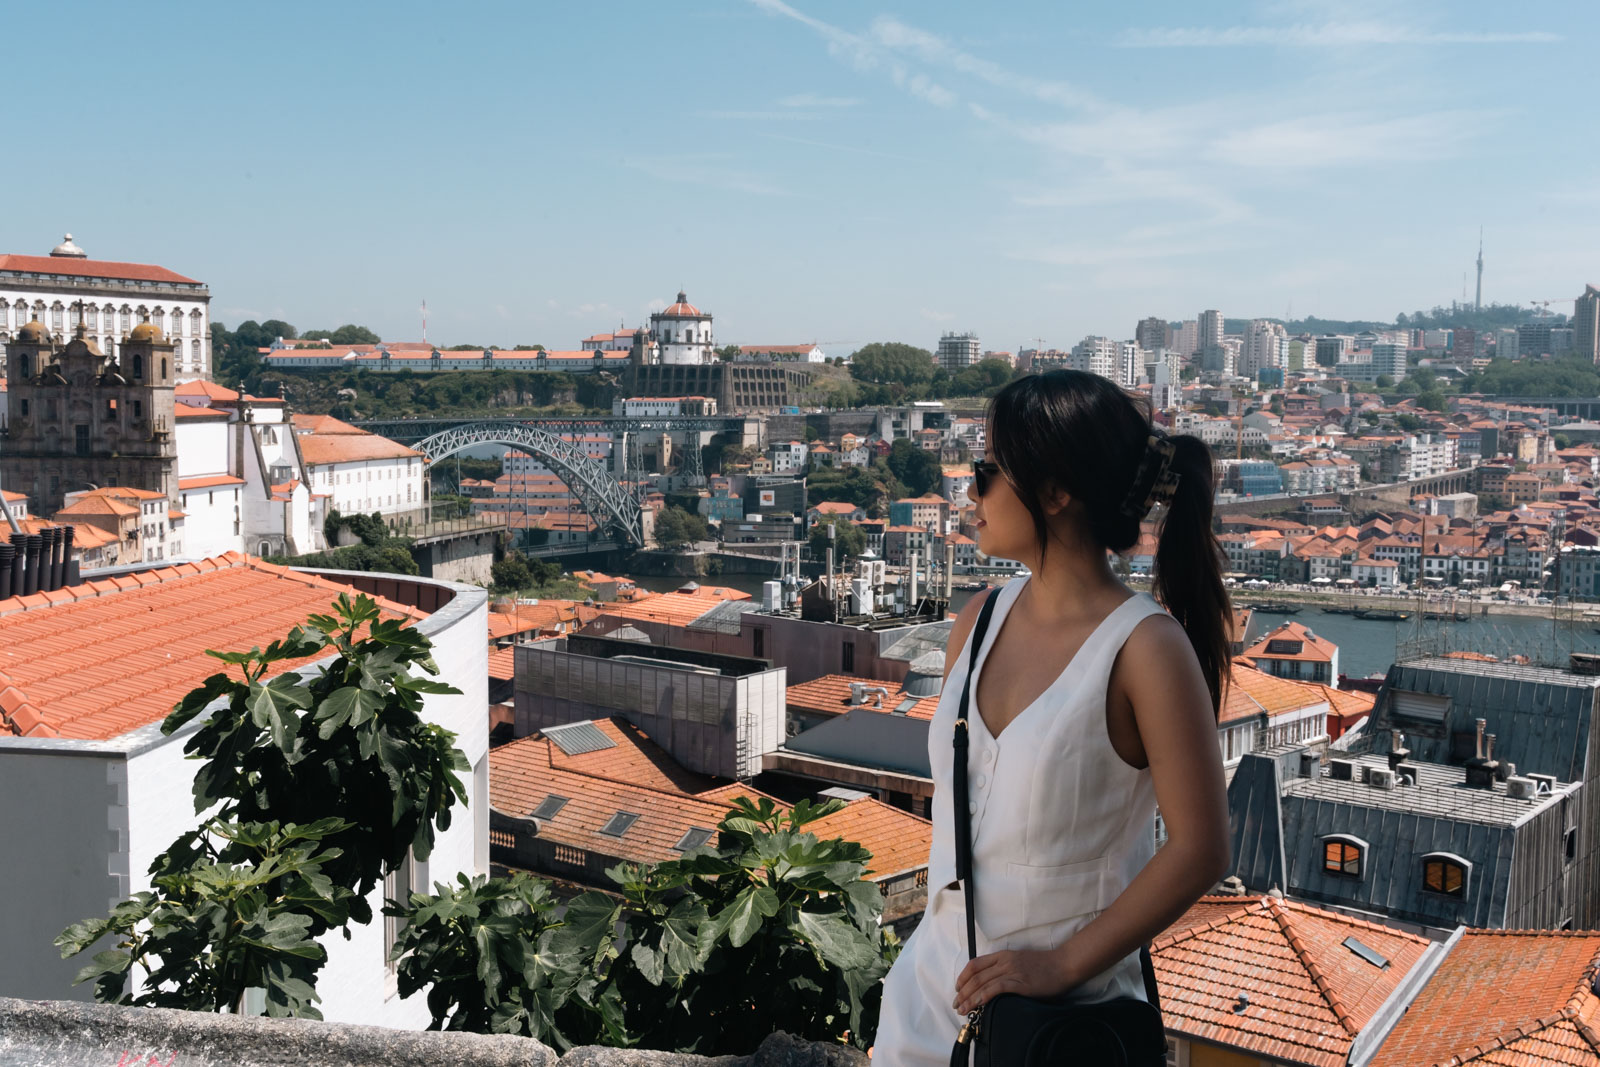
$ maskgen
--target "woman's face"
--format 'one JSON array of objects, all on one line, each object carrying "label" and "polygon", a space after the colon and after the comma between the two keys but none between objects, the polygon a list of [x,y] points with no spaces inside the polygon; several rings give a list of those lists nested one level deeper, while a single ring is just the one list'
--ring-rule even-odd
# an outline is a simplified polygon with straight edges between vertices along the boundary
[{"label": "woman's face", "polygon": [[995,470],[988,474],[986,492],[978,494],[977,478],[968,488],[968,498],[974,502],[979,551],[985,555],[1027,562],[1038,555],[1038,542],[1033,516],[1018,496],[1014,487],[1004,475]]}]

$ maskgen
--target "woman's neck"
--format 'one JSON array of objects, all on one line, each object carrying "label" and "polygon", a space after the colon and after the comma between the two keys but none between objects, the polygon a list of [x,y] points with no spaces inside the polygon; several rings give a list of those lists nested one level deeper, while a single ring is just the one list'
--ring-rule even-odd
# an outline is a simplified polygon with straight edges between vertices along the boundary
[{"label": "woman's neck", "polygon": [[1107,552],[1100,548],[1086,549],[1055,541],[1043,556],[1028,561],[1031,573],[1027,598],[1031,603],[1025,613],[1036,620],[1056,618],[1066,620],[1081,616],[1089,605],[1113,597],[1120,598],[1125,589],[1112,570]]}]

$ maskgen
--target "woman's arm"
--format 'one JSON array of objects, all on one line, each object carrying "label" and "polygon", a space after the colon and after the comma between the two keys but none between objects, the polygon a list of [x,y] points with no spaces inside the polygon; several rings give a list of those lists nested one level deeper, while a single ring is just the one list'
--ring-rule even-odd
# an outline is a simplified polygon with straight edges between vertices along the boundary
[{"label": "woman's arm", "polygon": [[1125,699],[1132,709],[1168,835],[1167,842],[1107,909],[1054,951],[1000,951],[969,962],[958,980],[956,1010],[967,1012],[1006,991],[1041,997],[1064,993],[1099,974],[1167,928],[1224,875],[1231,860],[1226,790],[1208,689],[1184,630],[1165,615],[1153,617],[1138,625],[1119,655],[1108,699]]}]

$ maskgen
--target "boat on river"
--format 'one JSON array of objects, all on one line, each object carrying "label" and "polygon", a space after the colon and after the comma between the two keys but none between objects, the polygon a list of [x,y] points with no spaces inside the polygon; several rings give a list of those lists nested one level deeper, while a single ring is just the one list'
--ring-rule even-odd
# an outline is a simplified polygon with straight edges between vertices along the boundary
[{"label": "boat on river", "polygon": [[1392,609],[1360,609],[1353,612],[1356,618],[1369,621],[1404,621],[1410,618],[1410,613]]},{"label": "boat on river", "polygon": [[1271,614],[1293,615],[1299,613],[1300,605],[1289,602],[1262,601],[1246,604],[1245,606],[1255,611]]}]

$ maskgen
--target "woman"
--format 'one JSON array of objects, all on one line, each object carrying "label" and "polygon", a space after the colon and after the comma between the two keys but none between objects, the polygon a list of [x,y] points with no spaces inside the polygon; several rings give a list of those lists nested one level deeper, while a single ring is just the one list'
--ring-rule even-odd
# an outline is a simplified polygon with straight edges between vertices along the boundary
[{"label": "woman", "polygon": [[[1097,374],[1060,370],[1018,379],[993,398],[988,413],[988,463],[977,463],[971,489],[981,552],[1024,562],[1032,574],[972,599],[951,626],[943,693],[928,735],[935,788],[928,910],[887,977],[873,1061],[879,1067],[943,1067],[966,1014],[1001,993],[1091,1001],[1145,995],[1138,952],[1225,874],[1229,856],[1227,809],[1215,724],[1228,669],[1231,610],[1221,579],[1219,548],[1212,531],[1212,454],[1197,437],[1162,435],[1141,402]],[[969,708],[969,774],[978,957],[968,962],[961,888],[955,881],[951,735],[968,666],[968,639],[985,596],[999,597],[978,655]],[[1153,571],[1157,600],[1128,590],[1114,574],[1108,552],[1128,552],[1140,539],[1140,524],[1156,502],[1165,505]],[[1168,832],[1165,846],[1153,849],[1157,804]]]}]

